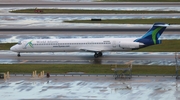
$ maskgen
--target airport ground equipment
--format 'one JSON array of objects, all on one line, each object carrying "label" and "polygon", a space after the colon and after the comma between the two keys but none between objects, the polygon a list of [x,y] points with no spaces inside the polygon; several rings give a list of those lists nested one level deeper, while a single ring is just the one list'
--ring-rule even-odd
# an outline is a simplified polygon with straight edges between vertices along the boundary
[{"label": "airport ground equipment", "polygon": [[9,72],[5,73],[0,73],[0,79],[2,79],[6,80],[10,78],[9,73]]},{"label": "airport ground equipment", "polygon": [[0,73],[0,79],[4,79],[4,73]]},{"label": "airport ground equipment", "polygon": [[178,64],[178,61],[180,57],[179,56],[177,52],[175,54],[175,61],[176,65],[175,63],[176,75],[176,79],[180,78],[179,77],[179,74],[180,68]]},{"label": "airport ground equipment", "polygon": [[37,71],[36,70],[32,72],[32,78],[43,78],[44,76],[44,71],[41,71],[41,72],[37,74]]},{"label": "airport ground equipment", "polygon": [[128,79],[132,78],[132,63],[130,63],[129,62],[128,67],[124,68],[118,68],[116,64],[114,69],[113,67],[112,69],[114,72],[115,79],[120,78],[125,78],[127,76],[130,78]]}]

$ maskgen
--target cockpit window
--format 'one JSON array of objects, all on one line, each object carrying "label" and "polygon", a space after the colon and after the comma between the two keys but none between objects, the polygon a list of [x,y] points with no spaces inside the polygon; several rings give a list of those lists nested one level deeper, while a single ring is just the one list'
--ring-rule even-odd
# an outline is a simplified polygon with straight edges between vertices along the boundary
[{"label": "cockpit window", "polygon": [[22,44],[20,40],[18,43],[18,45],[21,45]]}]

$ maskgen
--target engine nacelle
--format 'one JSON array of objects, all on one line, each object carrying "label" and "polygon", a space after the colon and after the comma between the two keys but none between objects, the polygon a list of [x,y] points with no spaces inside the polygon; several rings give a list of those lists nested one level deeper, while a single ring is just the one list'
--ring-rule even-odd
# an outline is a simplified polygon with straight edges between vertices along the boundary
[{"label": "engine nacelle", "polygon": [[143,43],[135,42],[120,42],[119,46],[122,48],[127,49],[135,49],[143,47],[145,45]]}]

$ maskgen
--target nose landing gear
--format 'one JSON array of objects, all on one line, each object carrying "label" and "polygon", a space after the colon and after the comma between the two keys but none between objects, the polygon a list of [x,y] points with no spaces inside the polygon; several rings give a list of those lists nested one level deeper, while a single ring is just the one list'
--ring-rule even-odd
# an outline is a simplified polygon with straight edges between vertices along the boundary
[{"label": "nose landing gear", "polygon": [[20,54],[20,51],[17,55],[18,57],[22,56]]}]

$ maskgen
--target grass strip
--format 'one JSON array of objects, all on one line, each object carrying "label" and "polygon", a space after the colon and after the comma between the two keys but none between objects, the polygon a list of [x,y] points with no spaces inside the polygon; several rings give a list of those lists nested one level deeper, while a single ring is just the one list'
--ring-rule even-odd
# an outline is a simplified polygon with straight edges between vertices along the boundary
[{"label": "grass strip", "polygon": [[154,13],[158,13],[156,14],[163,13],[180,13],[180,11],[154,11],[140,10],[141,11],[137,10],[90,10],[74,9],[21,9],[17,10],[13,10],[8,12],[15,13],[39,13],[43,14],[52,13],[59,14],[63,13],[63,14],[65,13],[72,14],[70,13],[75,14],[141,14]]},{"label": "grass strip", "polygon": [[[147,47],[137,50],[131,51],[129,52],[179,52],[180,45],[178,44],[180,44],[180,40],[162,40],[162,43],[157,45],[154,45]],[[9,50],[11,46],[12,46],[16,43],[0,43],[0,50]]]},{"label": "grass strip", "polygon": [[0,50],[10,50],[10,46],[11,47],[16,44],[18,43],[0,43]]},{"label": "grass strip", "polygon": [[180,18],[173,18],[175,19],[169,18],[163,18],[161,19],[112,19],[97,21],[91,21],[91,19],[89,20],[79,20],[65,21],[63,22],[74,23],[96,23],[111,24],[151,24],[157,22],[162,22],[172,24],[180,24]]},{"label": "grass strip", "polygon": [[[111,65],[107,65],[91,64],[0,64],[0,73],[7,72],[8,70],[11,74],[15,73],[18,74],[28,73],[32,73],[32,71],[37,70],[35,71],[39,72],[43,70],[44,70],[46,74],[47,72],[57,74],[55,73],[63,74],[69,72],[83,72],[87,74],[111,74],[115,73],[110,69],[115,67]],[[149,65],[133,65],[132,75],[133,74],[175,74],[175,67],[173,66],[167,66]],[[116,67],[121,68],[125,68],[128,66],[126,65],[119,65]]]},{"label": "grass strip", "polygon": [[99,0],[102,2],[180,2],[179,0]]}]

